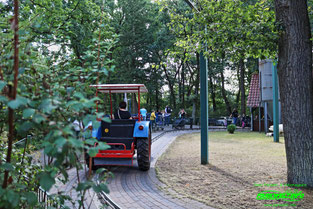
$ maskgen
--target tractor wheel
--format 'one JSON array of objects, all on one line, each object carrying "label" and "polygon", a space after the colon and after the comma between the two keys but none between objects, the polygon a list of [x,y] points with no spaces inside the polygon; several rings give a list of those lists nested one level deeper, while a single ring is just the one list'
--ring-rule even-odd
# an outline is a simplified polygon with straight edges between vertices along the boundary
[{"label": "tractor wheel", "polygon": [[145,171],[149,170],[150,166],[151,152],[151,133],[149,130],[149,137],[147,138],[137,138],[137,158],[138,166],[140,170]]}]

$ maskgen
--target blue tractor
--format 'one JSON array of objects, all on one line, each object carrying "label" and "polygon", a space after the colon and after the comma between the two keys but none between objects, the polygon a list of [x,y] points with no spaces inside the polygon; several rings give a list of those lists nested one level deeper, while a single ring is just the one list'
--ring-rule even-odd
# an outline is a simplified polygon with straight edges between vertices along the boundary
[{"label": "blue tractor", "polygon": [[[140,93],[148,92],[144,84],[102,84],[100,85],[92,85],[90,86],[96,88],[96,96],[99,93],[108,93],[110,97],[110,116],[113,122],[109,123],[101,120],[101,124],[98,130],[93,130],[93,136],[97,138],[98,141],[105,142],[111,147],[105,150],[99,150],[95,157],[90,158],[86,153],[86,162],[89,168],[95,169],[102,166],[133,166],[133,159],[137,153],[137,161],[139,169],[145,171],[149,170],[151,158],[151,133],[152,133],[150,121],[143,121],[140,112]],[[138,97],[138,115],[129,119],[113,119],[112,97],[111,93],[137,93]],[[96,144],[93,146],[97,146],[97,142]]]}]

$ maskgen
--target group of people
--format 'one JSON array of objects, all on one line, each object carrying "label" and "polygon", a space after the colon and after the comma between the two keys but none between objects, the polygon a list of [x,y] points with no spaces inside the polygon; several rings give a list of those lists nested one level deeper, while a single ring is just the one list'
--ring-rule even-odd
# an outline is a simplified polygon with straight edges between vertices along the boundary
[{"label": "group of people", "polygon": [[[150,118],[149,118],[152,124],[152,126],[155,126],[157,118],[159,118],[159,120],[163,122],[164,126],[169,126],[171,118],[172,113],[172,109],[167,105],[166,105],[165,109],[161,111],[159,110],[156,111],[154,110],[151,111]],[[147,120],[147,111],[144,107],[140,109],[140,113],[143,119],[143,120]],[[179,118],[184,118],[186,117],[186,113],[184,109],[181,109],[179,113]]]},{"label": "group of people", "polygon": [[[230,116],[232,119],[232,124],[237,125],[237,122],[239,118],[238,116],[239,116],[238,112],[236,108],[234,108],[231,115]],[[246,118],[245,114],[242,114],[241,119],[241,124],[240,124],[242,128],[245,128],[246,124],[247,116]]]},{"label": "group of people", "polygon": [[[164,125],[165,125],[169,126],[170,122],[171,115],[172,113],[172,109],[167,105],[164,110],[160,111],[159,109],[157,112],[154,110],[152,110],[152,111],[149,118],[152,124],[152,126],[156,126],[155,125],[157,117],[161,119],[160,120],[164,121]],[[119,108],[114,112],[112,120],[113,119],[133,119],[130,113],[126,108],[127,106],[126,102],[123,101],[119,103]],[[142,120],[147,120],[147,111],[143,106],[140,110],[140,114],[142,118]],[[184,118],[186,117],[186,113],[184,109],[181,109],[179,113],[179,118]]]},{"label": "group of people", "polygon": [[[172,113],[172,109],[167,105],[164,110],[160,111],[159,109],[157,112],[154,110],[153,109],[150,115],[150,118],[149,118],[152,124],[152,126],[155,126],[156,121],[157,117],[160,118],[161,121],[164,121],[164,125],[169,125],[170,121],[171,113]],[[142,115],[143,119],[143,120],[147,120],[146,119],[147,112],[145,108],[141,108],[143,109],[140,109],[140,114]]]}]

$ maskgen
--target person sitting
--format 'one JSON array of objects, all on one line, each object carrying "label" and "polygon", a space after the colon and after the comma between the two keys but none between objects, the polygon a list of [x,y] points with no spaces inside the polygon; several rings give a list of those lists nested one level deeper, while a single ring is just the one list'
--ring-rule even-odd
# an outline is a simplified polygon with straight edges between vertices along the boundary
[{"label": "person sitting", "polygon": [[114,113],[113,118],[114,119],[132,119],[130,112],[126,110],[126,106],[127,106],[126,102],[123,101],[119,103],[119,109]]},{"label": "person sitting", "polygon": [[140,113],[142,117],[142,121],[143,119],[145,122],[147,114],[147,110],[143,107],[140,109]]}]

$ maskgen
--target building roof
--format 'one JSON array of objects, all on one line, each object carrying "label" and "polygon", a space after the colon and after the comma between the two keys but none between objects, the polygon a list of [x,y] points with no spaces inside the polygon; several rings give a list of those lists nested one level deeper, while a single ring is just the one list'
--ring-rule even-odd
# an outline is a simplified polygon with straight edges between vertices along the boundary
[{"label": "building roof", "polygon": [[247,106],[250,107],[259,107],[260,103],[260,90],[259,75],[257,74],[253,74],[251,78],[250,88],[248,97]]},{"label": "building roof", "polygon": [[139,89],[141,93],[145,92],[149,92],[148,91],[144,84],[100,84],[96,85],[90,85],[90,87],[96,87],[98,92],[109,93],[137,93]]}]

